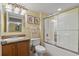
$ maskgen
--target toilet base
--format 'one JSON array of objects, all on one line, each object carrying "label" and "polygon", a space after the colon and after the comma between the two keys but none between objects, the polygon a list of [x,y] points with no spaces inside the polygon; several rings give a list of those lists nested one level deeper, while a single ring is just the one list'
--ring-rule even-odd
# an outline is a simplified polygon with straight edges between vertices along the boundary
[{"label": "toilet base", "polygon": [[44,56],[44,53],[36,53],[37,56]]}]

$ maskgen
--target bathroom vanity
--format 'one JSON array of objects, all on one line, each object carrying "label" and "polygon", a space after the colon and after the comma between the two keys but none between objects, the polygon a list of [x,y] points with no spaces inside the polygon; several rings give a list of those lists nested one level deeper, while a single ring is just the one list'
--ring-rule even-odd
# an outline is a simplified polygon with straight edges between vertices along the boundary
[{"label": "bathroom vanity", "polygon": [[1,40],[0,49],[0,55],[5,56],[29,56],[30,54],[30,40],[29,39],[24,37],[26,35],[17,35],[17,37],[13,38],[9,38],[12,36],[2,36],[0,42]]},{"label": "bathroom vanity", "polygon": [[[1,32],[0,30],[1,33],[0,34],[1,35],[0,38],[0,56],[29,56],[30,54],[29,49],[30,51],[30,42],[29,38],[26,38],[24,33],[25,31],[25,22],[24,24],[25,20],[25,16],[23,15],[17,14],[12,12],[6,11],[4,10],[3,12],[5,13],[1,15],[3,16],[1,17],[2,19],[0,21],[1,23],[0,22],[1,26],[0,27],[4,26],[2,27],[4,28],[0,28]],[[2,22],[4,24],[1,24]]]}]

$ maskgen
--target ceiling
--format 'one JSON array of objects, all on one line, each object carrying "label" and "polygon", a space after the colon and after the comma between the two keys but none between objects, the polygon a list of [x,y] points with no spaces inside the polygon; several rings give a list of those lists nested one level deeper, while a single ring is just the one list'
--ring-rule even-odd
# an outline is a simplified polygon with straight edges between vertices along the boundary
[{"label": "ceiling", "polygon": [[34,11],[47,13],[50,15],[55,13],[59,11],[57,11],[58,8],[62,8],[62,12],[63,11],[67,9],[71,8],[75,6],[79,6],[79,3],[21,3],[22,6],[23,4],[26,8]]}]

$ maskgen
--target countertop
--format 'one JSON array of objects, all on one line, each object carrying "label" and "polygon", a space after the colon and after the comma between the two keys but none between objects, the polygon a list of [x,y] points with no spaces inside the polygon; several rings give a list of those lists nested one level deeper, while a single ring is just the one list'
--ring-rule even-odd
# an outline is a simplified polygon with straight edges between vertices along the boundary
[{"label": "countertop", "polygon": [[10,43],[15,42],[26,40],[31,40],[29,38],[21,37],[15,37],[17,38],[12,38],[4,39],[0,39],[0,43],[1,45]]}]

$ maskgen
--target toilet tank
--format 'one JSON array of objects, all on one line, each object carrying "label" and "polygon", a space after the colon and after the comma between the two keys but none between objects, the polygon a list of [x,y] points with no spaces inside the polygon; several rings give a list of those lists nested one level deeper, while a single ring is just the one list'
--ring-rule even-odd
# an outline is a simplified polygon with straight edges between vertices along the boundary
[{"label": "toilet tank", "polygon": [[40,45],[40,38],[32,38],[31,41],[32,41],[32,45],[35,46]]}]

